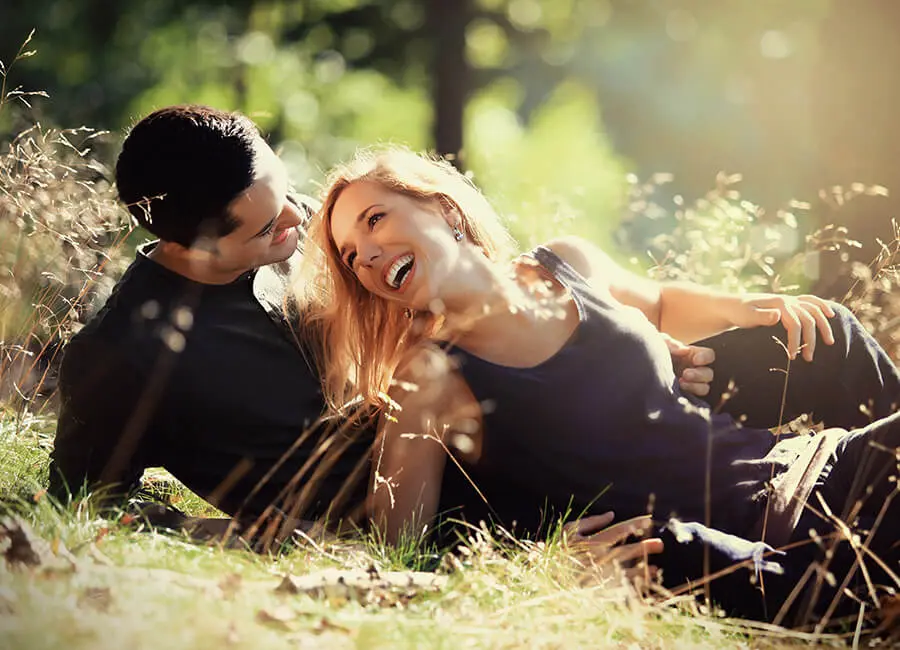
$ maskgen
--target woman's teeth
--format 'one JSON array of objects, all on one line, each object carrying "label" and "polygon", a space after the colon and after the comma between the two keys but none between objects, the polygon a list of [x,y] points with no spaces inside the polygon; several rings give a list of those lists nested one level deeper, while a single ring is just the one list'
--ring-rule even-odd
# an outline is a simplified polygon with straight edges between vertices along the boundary
[{"label": "woman's teeth", "polygon": [[393,262],[386,275],[386,281],[388,285],[394,289],[398,289],[411,269],[414,257],[411,253],[400,257]]}]

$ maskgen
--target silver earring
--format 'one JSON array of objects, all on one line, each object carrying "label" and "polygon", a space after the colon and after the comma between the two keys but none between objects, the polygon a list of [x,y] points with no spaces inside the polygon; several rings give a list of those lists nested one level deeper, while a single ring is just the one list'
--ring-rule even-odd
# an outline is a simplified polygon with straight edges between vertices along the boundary
[{"label": "silver earring", "polygon": [[458,242],[462,241],[464,237],[464,233],[460,230],[458,226],[453,226],[453,231],[454,239]]},{"label": "silver earring", "polygon": [[404,308],[404,316],[408,319],[412,320],[414,316],[414,313],[412,309],[408,308]]}]

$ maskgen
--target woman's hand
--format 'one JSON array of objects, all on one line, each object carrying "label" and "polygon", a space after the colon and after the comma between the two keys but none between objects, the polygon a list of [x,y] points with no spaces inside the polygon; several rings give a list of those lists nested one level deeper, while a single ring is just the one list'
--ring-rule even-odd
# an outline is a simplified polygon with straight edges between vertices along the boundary
[{"label": "woman's hand", "polygon": [[833,345],[834,337],[828,318],[834,317],[834,312],[827,302],[813,295],[804,295],[796,296],[769,294],[750,294],[736,297],[729,311],[728,316],[734,326],[745,328],[774,325],[781,321],[787,333],[787,353],[793,360],[801,349],[805,361],[812,361],[817,342],[817,328],[825,345]]}]

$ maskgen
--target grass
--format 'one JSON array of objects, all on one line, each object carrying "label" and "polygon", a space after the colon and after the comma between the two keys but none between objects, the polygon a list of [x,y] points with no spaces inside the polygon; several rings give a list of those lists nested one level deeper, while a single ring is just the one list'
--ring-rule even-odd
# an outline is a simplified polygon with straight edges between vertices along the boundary
[{"label": "grass", "polygon": [[[613,575],[580,569],[558,543],[509,547],[486,530],[474,530],[458,551],[443,558],[436,579],[447,581],[437,593],[423,587],[377,588],[359,592],[341,586],[332,572],[323,589],[293,594],[277,590],[285,575],[301,577],[325,571],[340,571],[350,580],[374,566],[383,578],[391,571],[406,571],[418,562],[433,563],[414,546],[392,551],[372,539],[300,545],[276,556],[195,543],[180,534],[149,529],[138,522],[126,524],[120,514],[101,516],[83,504],[61,509],[42,493],[53,419],[25,416],[6,410],[0,423],[0,498],[6,509],[29,523],[35,534],[34,548],[45,545],[45,557],[35,566],[0,565],[0,647],[27,649],[52,648],[262,647],[443,648],[583,647],[610,648],[780,648],[811,644],[810,637],[782,630],[772,631],[698,612],[693,606],[664,606],[639,598]],[[201,515],[205,506],[172,479],[169,495],[182,497],[178,505]],[[821,636],[817,644],[835,645],[835,637]]]}]

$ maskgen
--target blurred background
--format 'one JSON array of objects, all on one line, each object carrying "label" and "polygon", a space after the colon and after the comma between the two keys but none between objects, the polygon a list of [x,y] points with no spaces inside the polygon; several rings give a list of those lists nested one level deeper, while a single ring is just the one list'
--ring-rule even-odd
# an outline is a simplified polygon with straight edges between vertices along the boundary
[{"label": "blurred background", "polygon": [[[900,189],[895,153],[900,149],[900,128],[893,112],[900,103],[900,77],[892,68],[900,59],[900,2],[893,0],[297,0],[129,0],[4,0],[0,9],[0,59],[8,63],[33,28],[35,55],[18,61],[9,81],[11,86],[48,91],[49,99],[34,98],[29,118],[64,127],[85,125],[114,132],[99,159],[111,164],[124,129],[156,107],[192,101],[251,114],[286,161],[299,189],[313,192],[329,165],[348,156],[358,144],[389,141],[455,155],[505,214],[523,246],[564,231],[578,232],[646,263],[646,241],[671,227],[673,212],[723,183],[718,172],[740,173],[739,191],[763,222],[796,200],[809,203],[797,217],[801,234],[830,223],[846,224],[871,257],[876,236],[890,241],[895,201],[873,185]],[[15,134],[21,127],[15,109],[0,113],[0,134]],[[643,183],[649,179],[658,209],[647,212]],[[850,186],[860,197],[844,206]],[[803,246],[801,236],[787,248]]]}]

